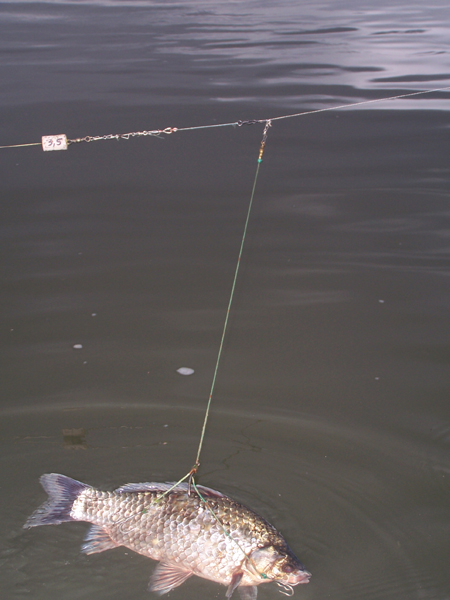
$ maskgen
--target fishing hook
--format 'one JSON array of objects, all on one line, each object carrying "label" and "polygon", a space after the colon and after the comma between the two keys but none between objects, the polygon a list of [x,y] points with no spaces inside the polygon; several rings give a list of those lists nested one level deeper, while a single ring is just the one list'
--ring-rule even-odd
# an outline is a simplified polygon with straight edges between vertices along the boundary
[{"label": "fishing hook", "polygon": [[284,589],[278,591],[280,592],[280,593],[286,596],[293,596],[294,594],[294,590],[292,586],[291,585],[280,582],[276,582],[279,587]]}]

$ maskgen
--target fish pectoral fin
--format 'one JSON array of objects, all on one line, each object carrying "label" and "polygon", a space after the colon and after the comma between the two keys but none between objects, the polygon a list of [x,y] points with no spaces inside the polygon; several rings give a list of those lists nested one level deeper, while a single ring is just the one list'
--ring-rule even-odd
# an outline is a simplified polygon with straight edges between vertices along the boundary
[{"label": "fish pectoral fin", "polygon": [[232,595],[234,591],[239,585],[241,581],[243,576],[243,572],[234,572],[232,576],[231,581],[227,590],[226,595],[227,598],[231,598]]},{"label": "fish pectoral fin", "polygon": [[92,525],[87,534],[85,538],[86,543],[82,545],[81,551],[86,554],[89,554],[101,552],[120,546],[115,542],[114,542],[105,530],[99,526],[95,525]]},{"label": "fish pectoral fin", "polygon": [[256,600],[257,596],[257,586],[239,586],[238,590],[240,595],[241,600]]},{"label": "fish pectoral fin", "polygon": [[150,579],[149,586],[149,591],[155,592],[161,595],[169,592],[183,583],[194,574],[191,571],[183,570],[176,566],[163,563],[159,563],[157,566]]}]

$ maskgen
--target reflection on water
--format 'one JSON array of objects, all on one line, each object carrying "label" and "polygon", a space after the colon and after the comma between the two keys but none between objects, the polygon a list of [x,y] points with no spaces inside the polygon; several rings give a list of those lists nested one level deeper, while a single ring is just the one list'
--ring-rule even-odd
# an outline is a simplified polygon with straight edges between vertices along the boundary
[{"label": "reflection on water", "polygon": [[[280,529],[313,574],[311,583],[294,592],[301,598],[424,600],[449,598],[449,360],[448,279],[449,241],[448,93],[437,94],[275,122],[269,132],[201,461],[200,482],[225,492],[255,509]],[[195,457],[256,165],[262,126],[179,132],[162,140],[151,138],[78,144],[61,153],[43,153],[38,147],[2,151],[0,221],[2,242],[1,480],[0,515],[4,526],[0,546],[2,590],[6,598],[145,598],[151,561],[122,549],[87,557],[78,551],[87,526],[77,522],[25,532],[21,525],[44,496],[37,480],[43,472],[60,472],[107,490],[127,482],[177,480],[190,469]],[[448,82],[448,2],[430,4],[357,1],[300,3],[218,2],[161,3],[145,2],[0,2],[2,144],[39,141],[41,135],[64,132],[70,137],[254,119],[442,86]],[[197,578],[170,597],[222,597],[223,588]],[[275,586],[262,586],[261,598],[278,598]],[[187,378],[176,372],[182,365],[194,371]]]},{"label": "reflection on water", "polygon": [[[36,6],[26,2],[2,4],[0,18],[4,32],[0,46],[4,58],[2,69],[8,78],[20,77],[21,85],[4,87],[0,100],[7,105],[53,101],[84,101],[120,105],[184,103],[185,89],[197,103],[223,102],[244,105],[286,108],[301,105],[339,104],[351,100],[392,95],[379,90],[402,90],[413,84],[416,90],[444,86],[449,78],[445,49],[448,44],[448,6],[442,0],[431,5],[384,2],[373,4],[348,0],[344,3],[322,1],[300,6],[290,0],[284,0],[275,4],[248,1],[222,4],[202,0],[186,4],[165,2],[91,2],[87,5],[71,2],[44,2]],[[402,102],[402,108],[419,105],[421,100]],[[436,101],[434,107],[445,109],[446,103]],[[205,99],[204,88],[209,89]]]}]

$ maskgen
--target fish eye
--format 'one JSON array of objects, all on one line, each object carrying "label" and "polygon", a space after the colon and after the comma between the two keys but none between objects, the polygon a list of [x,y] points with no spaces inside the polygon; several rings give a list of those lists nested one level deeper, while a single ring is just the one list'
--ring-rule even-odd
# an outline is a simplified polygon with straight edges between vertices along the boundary
[{"label": "fish eye", "polygon": [[285,573],[292,573],[294,569],[291,565],[287,564],[284,564],[282,567],[282,571]]}]

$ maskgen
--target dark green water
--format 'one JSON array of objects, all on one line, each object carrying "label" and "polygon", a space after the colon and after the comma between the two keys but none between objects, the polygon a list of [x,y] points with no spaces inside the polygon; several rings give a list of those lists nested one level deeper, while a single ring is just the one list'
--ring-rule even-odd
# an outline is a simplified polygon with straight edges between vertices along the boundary
[{"label": "dark green water", "polygon": [[[296,599],[441,600],[449,599],[450,435],[449,253],[450,245],[449,91],[421,96],[274,122],[269,132],[201,460],[200,483],[223,491],[254,508],[280,529],[313,576],[310,584],[295,589]],[[178,132],[166,137],[72,144],[66,152],[45,153],[38,147],[1,150],[0,216],[2,263],[0,453],[0,562],[3,597],[39,600],[152,598],[145,588],[154,563],[123,548],[89,557],[78,552],[87,527],[79,523],[23,531],[24,520],[45,498],[37,479],[44,472],[60,472],[105,490],[133,481],[171,481],[185,475],[195,458],[255,172],[262,125]],[[68,138],[259,119],[446,86],[449,82],[450,11],[446,3],[314,2],[284,2],[91,2],[0,3],[1,42],[0,145],[40,141],[41,135],[66,133]],[[195,577],[171,594],[170,598],[223,598],[226,589]],[[260,598],[279,598],[275,585],[260,586]],[[179,367],[193,368],[193,376],[178,375]]]}]

